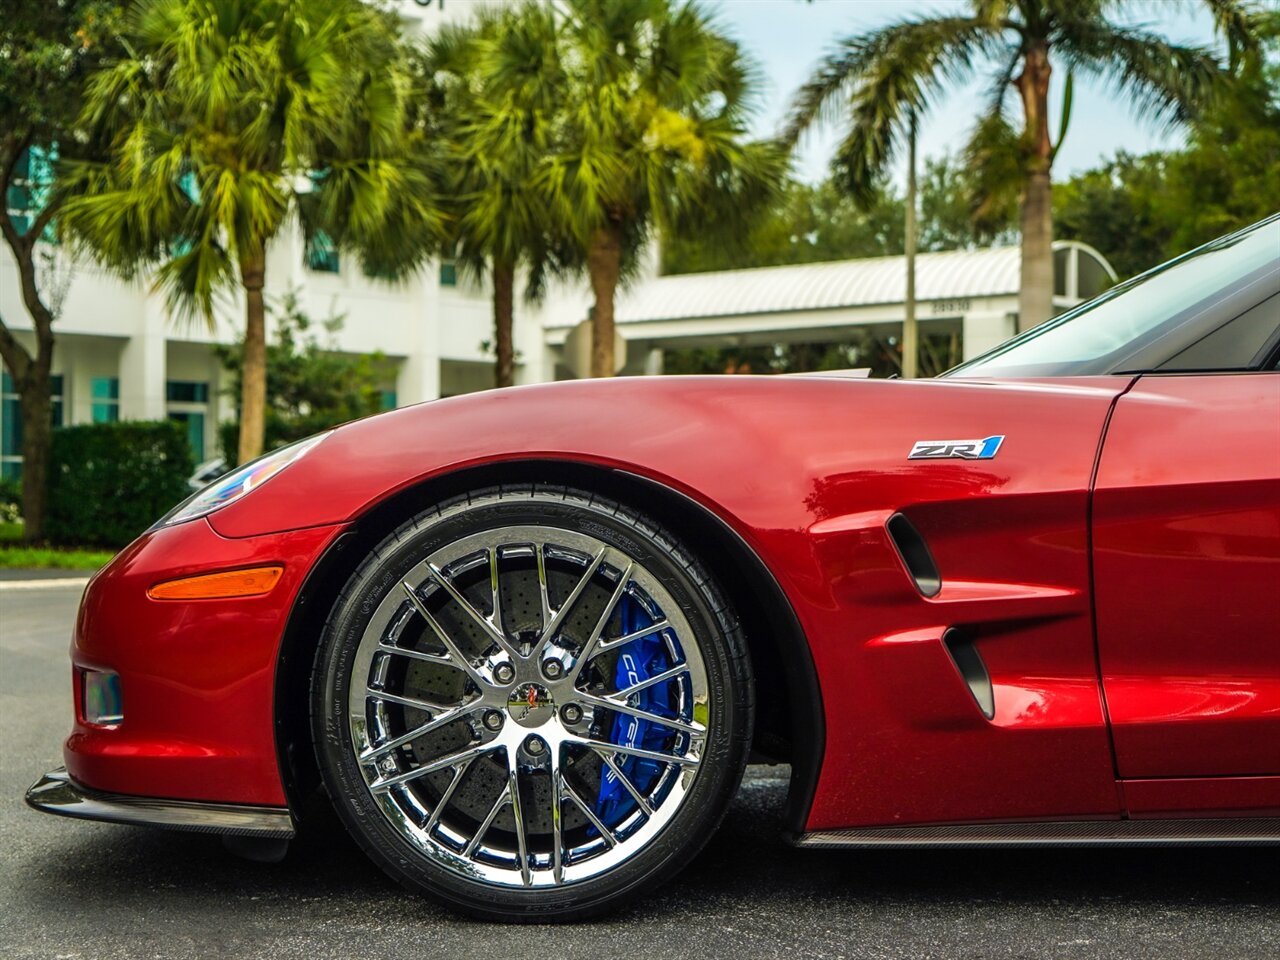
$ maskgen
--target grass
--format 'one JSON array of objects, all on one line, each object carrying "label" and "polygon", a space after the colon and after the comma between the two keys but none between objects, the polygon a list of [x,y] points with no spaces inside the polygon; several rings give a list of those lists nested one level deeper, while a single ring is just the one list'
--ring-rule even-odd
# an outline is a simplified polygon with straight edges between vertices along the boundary
[{"label": "grass", "polygon": [[0,568],[78,569],[96,569],[106,564],[114,555],[114,551],[74,548],[33,547],[21,545],[22,523],[0,523]]}]

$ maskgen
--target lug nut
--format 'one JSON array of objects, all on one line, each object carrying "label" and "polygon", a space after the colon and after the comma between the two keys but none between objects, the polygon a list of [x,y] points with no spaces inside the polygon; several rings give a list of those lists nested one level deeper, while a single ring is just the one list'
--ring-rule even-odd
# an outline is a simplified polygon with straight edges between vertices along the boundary
[{"label": "lug nut", "polygon": [[544,741],[537,737],[529,737],[525,743],[525,749],[527,753],[533,756],[540,756],[546,751],[546,745]]},{"label": "lug nut", "polygon": [[508,663],[500,663],[495,669],[494,674],[497,681],[502,684],[510,683],[515,678],[515,671],[513,666]]},{"label": "lug nut", "polygon": [[494,710],[490,710],[485,713],[483,717],[483,722],[486,727],[493,731],[499,730],[503,724],[503,718],[501,712]]},{"label": "lug nut", "polygon": [[559,660],[553,659],[549,659],[543,663],[543,671],[546,677],[553,680],[558,679],[563,675],[564,669],[563,665]]},{"label": "lug nut", "polygon": [[569,704],[564,706],[561,712],[561,716],[564,722],[568,724],[577,724],[582,718],[582,708],[575,704]]}]

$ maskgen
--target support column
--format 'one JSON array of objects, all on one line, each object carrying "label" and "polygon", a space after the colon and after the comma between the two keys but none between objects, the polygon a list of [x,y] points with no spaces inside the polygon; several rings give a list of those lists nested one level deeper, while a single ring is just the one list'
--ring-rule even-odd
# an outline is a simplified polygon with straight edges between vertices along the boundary
[{"label": "support column", "polygon": [[1009,312],[983,312],[963,315],[962,330],[963,342],[962,347],[963,359],[967,361],[998,345],[1013,336],[1015,332],[1015,324],[1013,314]]},{"label": "support column", "polygon": [[126,342],[120,356],[119,369],[119,411],[121,420],[158,420],[166,417],[166,318],[163,300],[153,293],[145,299],[142,322]]}]

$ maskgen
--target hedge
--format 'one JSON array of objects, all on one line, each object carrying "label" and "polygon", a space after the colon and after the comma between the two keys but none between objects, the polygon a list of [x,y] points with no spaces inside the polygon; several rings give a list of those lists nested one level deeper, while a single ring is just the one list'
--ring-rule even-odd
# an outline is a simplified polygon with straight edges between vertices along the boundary
[{"label": "hedge", "polygon": [[190,494],[187,482],[195,467],[184,429],[177,423],[170,421],[138,421],[76,425],[53,431],[45,534],[52,543],[82,546],[122,547],[146,530],[152,523]]}]

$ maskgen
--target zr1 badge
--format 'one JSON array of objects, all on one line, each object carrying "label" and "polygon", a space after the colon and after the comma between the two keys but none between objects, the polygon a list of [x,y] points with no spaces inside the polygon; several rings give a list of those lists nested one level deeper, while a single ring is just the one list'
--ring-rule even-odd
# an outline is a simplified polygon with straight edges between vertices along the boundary
[{"label": "zr1 badge", "polygon": [[982,439],[962,440],[944,440],[916,441],[908,456],[909,460],[951,459],[980,460],[994,459],[1006,436],[998,435]]}]

